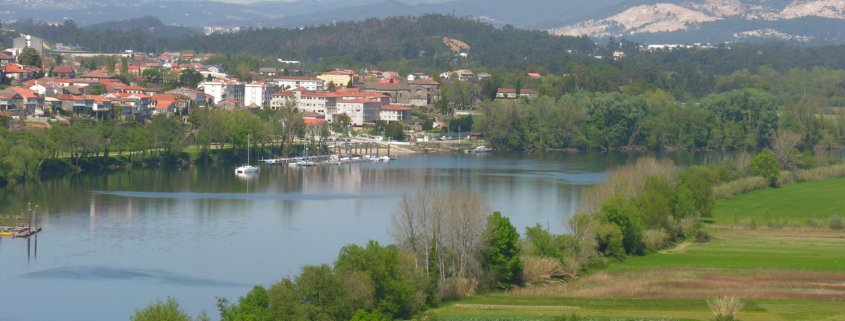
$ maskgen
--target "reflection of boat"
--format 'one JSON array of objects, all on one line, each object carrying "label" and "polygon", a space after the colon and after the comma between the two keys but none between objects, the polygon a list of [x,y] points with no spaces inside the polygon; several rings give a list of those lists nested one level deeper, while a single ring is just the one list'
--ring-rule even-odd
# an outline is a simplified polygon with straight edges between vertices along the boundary
[{"label": "reflection of boat", "polygon": [[390,157],[386,156],[383,156],[379,158],[379,161],[383,161],[387,162],[391,160]]},{"label": "reflection of boat", "polygon": [[486,146],[482,145],[473,149],[469,149],[465,150],[465,153],[488,153],[492,152],[492,149],[491,149]]},{"label": "reflection of boat", "polygon": [[248,136],[248,141],[247,146],[248,148],[247,163],[235,169],[235,173],[237,174],[250,173],[257,173],[258,171],[258,167],[253,166],[249,165],[249,152],[250,154],[249,147],[249,134]]}]

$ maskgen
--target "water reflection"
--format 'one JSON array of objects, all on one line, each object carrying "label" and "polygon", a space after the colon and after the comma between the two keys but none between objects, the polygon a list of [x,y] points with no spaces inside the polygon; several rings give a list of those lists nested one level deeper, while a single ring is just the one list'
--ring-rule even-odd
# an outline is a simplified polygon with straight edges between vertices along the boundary
[{"label": "water reflection", "polygon": [[[126,319],[134,309],[160,297],[174,296],[192,316],[202,309],[214,311],[215,297],[236,298],[247,293],[252,284],[268,285],[308,264],[330,263],[342,246],[352,243],[363,244],[370,239],[391,242],[385,228],[401,194],[420,188],[451,189],[470,186],[489,198],[492,209],[503,212],[520,231],[539,222],[555,233],[565,233],[564,223],[575,212],[583,187],[601,182],[607,169],[645,155],[672,159],[681,167],[733,157],[729,152],[694,153],[599,152],[591,153],[557,153],[402,156],[396,162],[298,168],[262,164],[258,175],[237,176],[232,172],[237,163],[181,168],[136,169],[77,174],[18,185],[0,190],[0,214],[20,214],[29,202],[41,205],[40,226],[45,227],[40,239],[44,248],[37,262],[23,261],[24,240],[0,240],[0,282],[18,292],[0,291],[0,301],[19,308],[3,316],[11,319],[64,320]],[[58,302],[48,309],[38,307],[35,301],[24,299],[38,295],[43,302]]]}]

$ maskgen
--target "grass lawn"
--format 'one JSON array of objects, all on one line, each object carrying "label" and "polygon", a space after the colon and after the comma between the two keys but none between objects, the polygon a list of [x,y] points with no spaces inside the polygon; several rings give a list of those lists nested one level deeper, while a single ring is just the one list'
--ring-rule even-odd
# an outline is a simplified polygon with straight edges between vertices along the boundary
[{"label": "grass lawn", "polygon": [[765,210],[768,209],[772,218],[778,218],[790,221],[798,221],[805,224],[808,219],[816,218],[825,221],[832,215],[845,216],[845,178],[841,179],[831,179],[791,184],[752,192],[747,194],[739,195],[727,200],[719,200],[713,212],[714,220],[719,223],[730,224],[734,223],[734,213],[739,221],[748,218],[756,219],[759,223],[763,217]]},{"label": "grass lawn", "polygon": [[[829,230],[757,230],[711,229],[712,240],[706,243],[686,242],[662,252],[642,257],[635,257],[574,281],[556,285],[526,287],[503,293],[480,295],[444,305],[436,313],[447,320],[547,320],[549,316],[575,313],[581,316],[625,318],[712,320],[713,316],[706,304],[706,299],[722,295],[736,295],[747,304],[738,316],[738,320],[845,320],[845,232]],[[768,207],[773,218],[802,221],[811,218],[825,218],[845,211],[845,178],[787,185],[779,188],[757,191],[718,202],[714,211],[717,222],[733,217],[734,209],[740,218],[762,218],[762,211]]]}]

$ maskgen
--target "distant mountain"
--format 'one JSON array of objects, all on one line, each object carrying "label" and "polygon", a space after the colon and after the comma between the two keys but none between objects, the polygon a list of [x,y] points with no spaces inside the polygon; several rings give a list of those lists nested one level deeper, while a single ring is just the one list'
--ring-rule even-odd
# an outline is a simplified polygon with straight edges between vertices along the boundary
[{"label": "distant mountain", "polygon": [[130,19],[126,19],[119,21],[109,21],[84,27],[87,29],[96,29],[101,30],[110,29],[120,31],[127,31],[136,30],[156,36],[173,37],[178,37],[186,35],[195,35],[200,34],[199,29],[195,29],[182,26],[168,26],[163,24],[158,18],[151,16],[145,16],[140,18]]},{"label": "distant mountain", "polygon": [[645,42],[669,42],[686,43],[725,42],[770,39],[809,43],[845,43],[845,32],[841,32],[845,26],[845,1],[837,0],[629,0],[619,4],[603,8],[595,12],[550,28],[555,35],[587,35],[595,39],[619,37]]},{"label": "distant mountain", "polygon": [[592,1],[570,0],[455,0],[451,1],[431,0],[323,0],[267,1],[243,4],[210,1],[124,0],[0,0],[0,20],[11,21],[32,18],[38,21],[60,23],[70,18],[80,25],[91,25],[109,21],[151,16],[159,18],[165,25],[239,27],[293,27],[331,23],[335,21],[359,21],[369,18],[412,15],[417,16],[428,13],[453,13],[460,17],[471,17],[499,26],[509,24],[516,27],[532,29],[551,24],[560,27],[560,22],[576,18],[610,5],[618,4],[623,0],[596,0]]}]

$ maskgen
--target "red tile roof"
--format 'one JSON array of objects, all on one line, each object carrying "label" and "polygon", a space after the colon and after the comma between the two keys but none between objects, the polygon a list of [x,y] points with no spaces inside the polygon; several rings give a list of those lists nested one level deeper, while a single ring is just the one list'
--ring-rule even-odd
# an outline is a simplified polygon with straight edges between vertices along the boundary
[{"label": "red tile roof", "polygon": [[338,100],[339,103],[378,103],[380,102],[372,100],[364,99],[352,99],[350,100]]},{"label": "red tile roof", "polygon": [[14,63],[7,63],[5,66],[5,72],[8,73],[27,73],[30,71],[23,70],[24,66]]},{"label": "red tile roof", "polygon": [[51,71],[54,73],[70,73],[75,71],[75,69],[73,67],[69,66],[59,66],[61,67],[56,67]]},{"label": "red tile roof", "polygon": [[318,119],[308,118],[304,118],[303,121],[306,125],[321,125],[327,122],[325,119]]},{"label": "red tile roof", "polygon": [[388,110],[405,111],[409,111],[413,109],[411,108],[401,106],[391,105],[386,105],[381,107],[381,110]]},{"label": "red tile roof", "polygon": [[33,99],[38,98],[37,94],[31,90],[27,88],[15,87],[10,87],[10,89],[15,91],[23,97],[29,99]]}]

